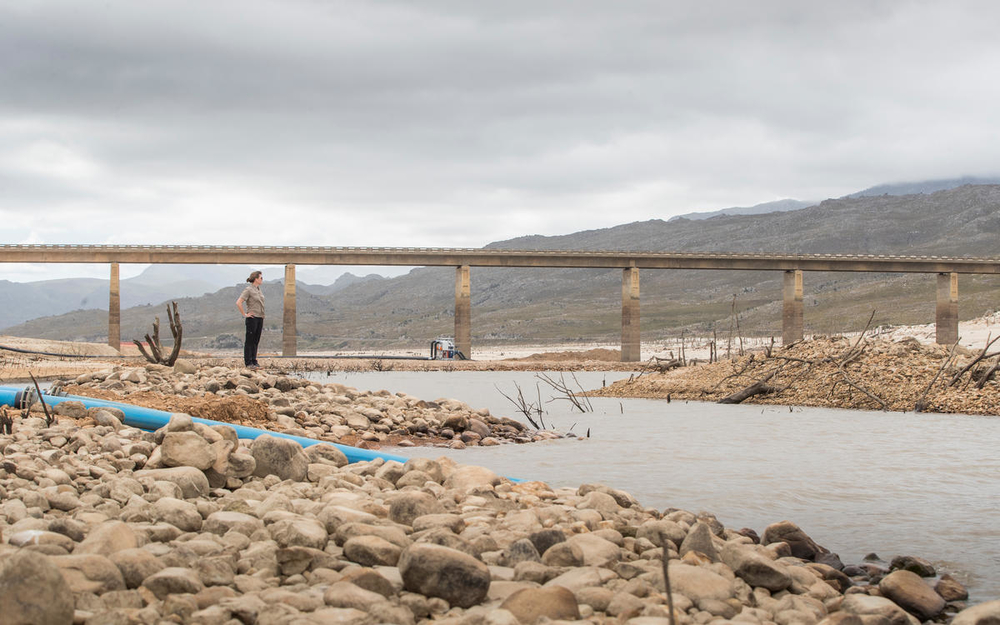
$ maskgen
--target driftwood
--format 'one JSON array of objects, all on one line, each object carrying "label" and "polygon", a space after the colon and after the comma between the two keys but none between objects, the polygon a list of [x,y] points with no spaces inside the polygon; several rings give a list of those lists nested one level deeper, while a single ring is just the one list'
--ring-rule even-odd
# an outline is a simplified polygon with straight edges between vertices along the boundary
[{"label": "driftwood", "polygon": [[780,365],[758,381],[745,388],[719,400],[717,403],[722,404],[738,404],[753,396],[763,394],[769,394],[777,391],[779,388],[768,384],[771,379],[781,371],[784,365]]},{"label": "driftwood", "polygon": [[861,386],[852,380],[847,373],[843,365],[839,365],[838,371],[846,384],[862,393],[880,405],[883,411],[888,410],[888,404],[881,398]]},{"label": "driftwood", "polygon": [[726,381],[733,378],[738,377],[744,373],[755,364],[755,354],[751,354],[749,358],[739,371],[735,371],[735,361],[731,361],[733,366],[734,372],[720,380],[714,387],[706,392],[713,392]]},{"label": "driftwood", "polygon": [[[144,337],[149,347],[150,352],[147,352],[142,342],[137,339],[132,340],[147,361],[152,363],[173,366],[176,361],[180,351],[182,338],[182,327],[176,301],[167,306],[167,316],[171,332],[174,339],[174,344],[169,356],[164,357],[164,351],[159,338],[160,322],[159,317],[154,317],[152,338],[148,332]],[[171,304],[174,309],[171,314]]]},{"label": "driftwood", "polygon": [[843,365],[860,356],[864,349],[863,346],[860,351],[858,348],[864,338],[865,335],[870,327],[877,310],[873,310],[865,327],[852,347],[848,351],[844,353],[840,359],[840,365]]},{"label": "driftwood", "polygon": [[924,391],[920,398],[915,404],[914,409],[915,412],[923,412],[928,406],[927,397],[930,391],[948,365],[950,364],[954,357],[955,352],[959,344],[957,340],[952,347],[949,354],[942,363],[936,374]]},{"label": "driftwood", "polygon": [[663,358],[652,356],[646,363],[634,379],[630,377],[629,383],[633,382],[648,373],[664,373],[675,368],[681,367],[682,363],[680,359],[672,358]]},{"label": "driftwood", "polygon": [[1000,357],[998,357],[997,362],[991,367],[983,372],[976,383],[976,388],[981,389],[985,386],[986,382],[993,378],[1000,369]]},{"label": "driftwood", "polygon": [[[976,357],[961,370],[953,376],[947,385],[949,387],[954,386],[964,374],[972,369],[982,360],[991,358],[1000,354],[1000,352],[987,353],[989,348],[998,340],[1000,340],[1000,336],[999,336],[991,340],[988,335],[987,341],[980,354]],[[993,370],[997,369],[994,365]]]}]

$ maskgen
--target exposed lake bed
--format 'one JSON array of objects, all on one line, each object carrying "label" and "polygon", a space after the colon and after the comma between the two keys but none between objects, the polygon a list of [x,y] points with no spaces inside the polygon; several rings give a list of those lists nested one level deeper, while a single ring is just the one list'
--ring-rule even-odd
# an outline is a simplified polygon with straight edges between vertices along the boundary
[{"label": "exposed lake bed", "polygon": [[[563,439],[540,444],[454,450],[422,447],[394,450],[410,456],[433,457],[446,454],[460,462],[486,465],[500,474],[563,485],[597,482],[631,492],[646,506],[712,511],[728,525],[761,529],[784,518],[795,522],[820,543],[839,553],[844,561],[857,562],[872,550],[885,558],[903,554],[921,555],[966,580],[979,600],[1000,596],[1000,533],[994,521],[1000,505],[1000,461],[993,442],[1000,439],[1000,417],[888,412],[754,405],[727,406],[704,402],[592,397],[593,413],[576,412],[530,372],[363,372],[353,373],[313,374],[317,380],[330,380],[367,390],[394,389],[426,398],[453,397],[500,415],[517,416],[513,406],[498,390],[510,394],[518,385],[533,399],[537,386],[542,390],[546,424],[584,436],[590,430],[589,440]],[[566,372],[562,377],[590,389],[629,376],[620,372]]]},{"label": "exposed lake bed", "polygon": [[[818,622],[825,617],[892,608],[905,625],[895,586],[904,571],[887,571],[896,556],[918,557],[970,587],[972,604],[996,598],[997,556],[992,519],[998,467],[987,445],[997,433],[994,418],[588,397],[593,410],[580,413],[545,378],[571,389],[600,388],[634,372],[610,371],[315,371],[307,375],[180,362],[174,369],[158,365],[118,367],[79,376],[71,394],[113,394],[117,401],[153,402],[158,409],[218,414],[230,422],[327,440],[364,432],[365,444],[411,460],[342,463],[332,447],[325,454],[290,450],[289,463],[269,459],[278,438],[237,439],[224,423],[207,428],[181,415],[155,434],[124,427],[99,410],[67,407],[58,421],[48,426],[38,412],[15,423],[14,437],[0,437],[9,461],[2,485],[14,496],[3,505],[10,544],[0,545],[0,556],[31,548],[32,532],[50,530],[44,551],[60,565],[72,566],[80,538],[118,531],[169,568],[136,583],[161,594],[178,583],[194,601],[198,619],[233,616],[247,604],[273,617],[277,608],[315,621],[345,608],[345,575],[378,561],[380,574],[399,581],[379,609],[387,615],[445,616],[445,622],[471,625],[506,602],[504,593],[570,585],[568,612],[602,623],[628,615],[662,620],[665,605],[656,576],[664,547],[677,558],[683,625],[740,615],[752,622]],[[430,556],[426,542],[473,554],[470,573],[495,594],[470,598],[404,580],[414,557]],[[786,519],[800,526],[808,539],[837,552],[860,586],[813,555],[803,556],[774,536]],[[87,581],[70,577],[78,609],[97,617],[116,610],[124,595],[86,596]],[[187,542],[212,552],[236,549],[236,560],[217,561],[228,573],[219,589],[217,571],[202,571]],[[915,584],[939,603],[916,610],[923,620],[962,609],[959,595],[942,614],[943,595],[914,574]],[[518,393],[542,408],[532,416],[562,435],[527,428],[510,399]],[[206,488],[186,495],[161,480],[177,469],[200,475]],[[116,590],[144,603],[147,616],[166,613],[180,599]],[[683,584],[710,573],[719,598]],[[282,564],[291,552],[269,552],[276,541],[279,550],[311,546],[312,552],[295,552],[306,568]],[[446,445],[389,448],[397,429],[413,442]],[[425,520],[402,514],[394,502],[405,500],[427,515]],[[478,421],[487,431],[459,444]],[[291,607],[268,607],[278,595],[292,601]],[[70,543],[51,528],[74,529]],[[554,551],[543,535],[567,543]],[[430,598],[450,596],[443,608]],[[511,485],[497,474],[525,480]],[[882,560],[863,560],[873,550]]]}]

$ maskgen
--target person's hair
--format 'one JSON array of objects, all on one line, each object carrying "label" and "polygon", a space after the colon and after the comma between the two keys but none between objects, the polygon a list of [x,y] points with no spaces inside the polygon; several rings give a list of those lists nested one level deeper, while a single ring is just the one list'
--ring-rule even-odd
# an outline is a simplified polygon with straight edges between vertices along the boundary
[{"label": "person's hair", "polygon": [[249,283],[253,283],[256,279],[262,275],[262,271],[253,271],[247,279],[246,281]]}]

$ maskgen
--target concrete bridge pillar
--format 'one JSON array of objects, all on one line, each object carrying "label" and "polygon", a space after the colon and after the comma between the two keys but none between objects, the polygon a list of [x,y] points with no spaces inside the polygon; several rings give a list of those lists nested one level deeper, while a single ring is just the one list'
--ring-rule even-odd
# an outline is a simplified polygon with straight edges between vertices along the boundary
[{"label": "concrete bridge pillar", "polygon": [[109,346],[116,350],[120,350],[121,337],[120,318],[120,294],[119,263],[113,261],[110,266],[109,312],[108,339]]},{"label": "concrete bridge pillar", "polygon": [[937,278],[936,329],[936,344],[950,345],[955,343],[959,340],[958,327],[958,273],[938,273]]},{"label": "concrete bridge pillar", "polygon": [[456,268],[455,294],[455,315],[454,319],[455,327],[454,331],[456,348],[467,358],[471,359],[472,355],[471,348],[471,293],[470,266],[463,265]]},{"label": "concrete bridge pillar", "polygon": [[782,339],[782,345],[787,345],[803,339],[803,272],[798,269],[784,272],[783,283]]},{"label": "concrete bridge pillar", "polygon": [[293,357],[297,355],[296,329],[296,289],[295,264],[285,264],[282,337],[282,357]]},{"label": "concrete bridge pillar", "polygon": [[632,267],[623,269],[622,286],[622,321],[621,362],[636,362],[641,360],[640,325],[640,291],[639,272],[638,268]]}]

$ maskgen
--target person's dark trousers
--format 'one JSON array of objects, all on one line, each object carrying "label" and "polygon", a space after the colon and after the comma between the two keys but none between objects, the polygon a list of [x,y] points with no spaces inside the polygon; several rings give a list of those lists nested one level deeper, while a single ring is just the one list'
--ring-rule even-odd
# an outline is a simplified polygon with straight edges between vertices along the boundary
[{"label": "person's dark trousers", "polygon": [[246,328],[246,332],[244,352],[244,361],[246,366],[257,364],[257,354],[259,341],[261,337],[263,327],[264,319],[256,317],[245,317]]}]

